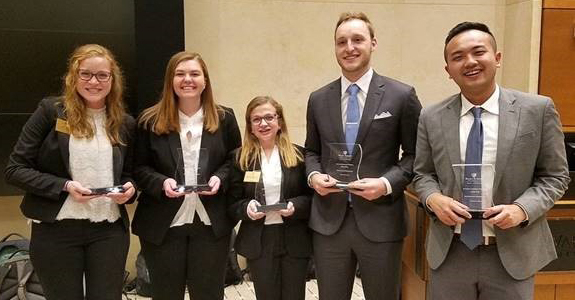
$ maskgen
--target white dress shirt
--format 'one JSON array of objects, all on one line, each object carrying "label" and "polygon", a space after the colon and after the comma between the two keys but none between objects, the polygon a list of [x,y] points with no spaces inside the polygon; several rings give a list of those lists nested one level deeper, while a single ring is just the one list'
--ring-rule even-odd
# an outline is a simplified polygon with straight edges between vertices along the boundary
[{"label": "white dress shirt", "polygon": [[[113,171],[113,157],[112,146],[107,136],[105,127],[106,121],[106,107],[99,109],[93,109],[87,108],[87,117],[93,127],[95,132],[93,137],[89,139],[85,138],[78,138],[70,134],[69,145],[69,161],[70,173],[72,180],[80,182],[84,188],[96,188],[109,187],[114,185]],[[93,222],[99,222],[103,221],[114,222],[120,218],[120,214],[118,206],[113,200],[106,196],[99,196],[82,203],[74,200],[69,193],[55,220],[72,219],[87,219]]]},{"label": "white dress shirt", "polygon": [[[370,69],[355,82],[349,81],[345,76],[341,76],[341,101],[342,123],[342,127],[345,134],[346,121],[347,117],[347,108],[349,97],[350,96],[347,90],[348,90],[349,86],[355,83],[359,88],[357,96],[359,107],[360,117],[360,121],[363,114],[363,111],[368,93],[370,84],[374,73],[372,68],[368,68]],[[392,194],[392,188],[390,183],[384,176],[380,177],[386,187],[386,195]],[[310,176],[314,174],[311,172]]]},{"label": "white dress shirt", "polygon": [[[499,98],[500,90],[497,84],[494,93],[479,107],[483,108],[481,118],[483,129],[483,141],[482,164],[490,164],[495,168],[497,150],[499,119]],[[469,135],[474,119],[471,109],[476,106],[468,101],[462,93],[461,96],[461,107],[459,128],[460,154],[461,162],[465,162],[468,135]],[[482,197],[483,207],[488,207],[493,206],[492,198],[493,194],[494,172],[491,174],[482,174],[482,191],[486,197]],[[495,236],[493,225],[489,224],[487,221],[483,221],[483,236]],[[455,233],[461,233],[461,226],[457,225],[455,229]],[[487,199],[492,199],[489,203]]]},{"label": "white dress shirt", "polygon": [[[189,116],[178,110],[179,115],[180,131],[180,138],[182,151],[180,152],[183,156],[185,185],[193,185],[197,184],[197,174],[201,141],[204,124],[204,113],[202,107],[194,115]],[[193,223],[196,211],[201,221],[206,225],[211,225],[210,219],[197,193],[186,194],[182,204],[169,227],[173,227]]]},{"label": "white dress shirt", "polygon": [[[262,180],[264,185],[266,206],[279,203],[281,195],[281,185],[282,177],[281,160],[278,148],[275,146],[269,159],[267,158],[263,149],[261,149],[261,162]],[[272,211],[266,213],[264,225],[284,223],[282,217],[278,211]]]}]

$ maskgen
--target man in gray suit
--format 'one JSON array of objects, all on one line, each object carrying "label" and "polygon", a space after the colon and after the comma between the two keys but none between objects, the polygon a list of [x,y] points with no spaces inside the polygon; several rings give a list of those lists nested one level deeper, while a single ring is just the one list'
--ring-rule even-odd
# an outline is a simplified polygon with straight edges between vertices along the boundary
[{"label": "man in gray suit", "polygon": [[[431,215],[426,249],[431,272],[429,293],[432,299],[490,299],[533,299],[533,275],[557,256],[545,214],[564,193],[569,182],[563,134],[558,114],[551,99],[500,87],[495,82],[496,71],[501,62],[501,53],[497,51],[496,41],[486,25],[480,23],[462,22],[449,32],[445,42],[446,71],[460,88],[461,92],[423,110],[419,124],[414,168],[416,173],[414,184],[420,200]],[[473,207],[463,201],[474,189],[469,186],[472,181],[462,179],[453,164],[471,164],[494,165],[495,175],[483,174],[480,191],[484,207],[488,207],[480,216],[487,220],[473,219],[468,210]]]},{"label": "man in gray suit", "polygon": [[[337,23],[334,37],[336,58],[343,76],[310,94],[307,111],[306,166],[309,182],[316,192],[313,198],[309,225],[314,231],[313,242],[320,299],[331,300],[350,299],[357,263],[361,273],[363,288],[366,299],[398,299],[400,286],[401,252],[403,239],[406,235],[407,216],[403,198],[403,190],[413,177],[412,167],[414,158],[417,123],[421,106],[413,88],[400,82],[377,74],[370,66],[371,53],[376,49],[377,43],[371,23],[364,13],[343,13]],[[360,180],[353,181],[347,191],[335,188],[336,180],[328,174],[334,165],[330,159],[332,143],[343,143],[362,145],[360,149],[350,149],[355,164],[361,160],[359,171]],[[400,147],[403,151],[400,159]]]}]

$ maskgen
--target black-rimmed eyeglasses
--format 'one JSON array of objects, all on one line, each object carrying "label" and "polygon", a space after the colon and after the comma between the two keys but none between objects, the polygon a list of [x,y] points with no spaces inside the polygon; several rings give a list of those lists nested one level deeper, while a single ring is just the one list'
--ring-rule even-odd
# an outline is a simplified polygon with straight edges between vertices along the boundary
[{"label": "black-rimmed eyeglasses", "polygon": [[261,117],[255,117],[251,119],[251,124],[254,125],[259,125],[262,123],[262,119],[263,120],[268,124],[273,122],[279,118],[280,117],[276,114],[271,114]]},{"label": "black-rimmed eyeglasses", "polygon": [[112,77],[111,73],[102,71],[95,73],[93,73],[87,70],[79,70],[78,74],[80,79],[84,81],[89,81],[94,77],[96,78],[98,82],[102,83],[104,82],[108,82],[111,78]]}]

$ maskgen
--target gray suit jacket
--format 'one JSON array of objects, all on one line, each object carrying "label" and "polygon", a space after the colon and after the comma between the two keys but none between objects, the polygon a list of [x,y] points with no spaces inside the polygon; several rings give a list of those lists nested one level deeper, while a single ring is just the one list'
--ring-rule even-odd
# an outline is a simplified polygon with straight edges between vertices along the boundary
[{"label": "gray suit jacket", "polygon": [[[500,108],[498,138],[493,195],[495,205],[517,203],[526,209],[529,221],[526,225],[504,230],[495,227],[498,252],[504,267],[513,278],[520,280],[529,277],[557,257],[552,236],[546,219],[545,214],[564,193],[570,180],[567,166],[563,134],[558,114],[551,99],[546,97],[528,94],[513,90],[501,88],[499,100]],[[452,164],[462,163],[460,158],[459,123],[462,97],[458,94],[423,110],[419,123],[415,163],[414,168],[416,175],[413,183],[421,201],[424,203],[428,196],[435,192],[457,199],[461,199],[461,182],[456,178],[452,169]],[[435,269],[439,267],[447,256],[453,235],[453,228],[445,225],[432,214],[427,240],[427,257],[431,268]]]},{"label": "gray suit jacket", "polygon": [[[417,126],[421,105],[412,87],[395,80],[374,73],[370,85],[358,132],[356,143],[361,144],[363,151],[363,156],[359,174],[361,178],[385,176],[389,180],[393,193],[370,202],[352,194],[353,211],[360,232],[369,240],[379,242],[401,240],[407,233],[407,216],[402,195],[406,185],[410,183],[413,176],[412,170],[414,157]],[[314,171],[326,173],[330,153],[328,143],[345,143],[342,120],[341,105],[341,80],[338,79],[312,93],[309,99],[307,111],[306,170],[307,175]],[[310,217],[310,227],[317,232],[326,235],[334,234],[340,227],[345,216],[347,208],[347,192],[333,193],[323,197],[316,193],[313,195]],[[391,115],[384,118],[374,119],[375,115],[387,112]],[[399,160],[400,146],[404,152]],[[358,155],[353,158],[358,161]]]}]

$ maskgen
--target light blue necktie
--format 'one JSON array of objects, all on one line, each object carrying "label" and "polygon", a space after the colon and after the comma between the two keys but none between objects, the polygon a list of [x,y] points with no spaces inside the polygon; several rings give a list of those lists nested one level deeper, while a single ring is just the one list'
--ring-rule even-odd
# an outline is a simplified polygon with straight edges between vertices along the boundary
[{"label": "light blue necktie", "polygon": [[347,106],[347,112],[345,128],[345,138],[347,146],[349,153],[353,153],[353,145],[355,142],[357,137],[360,119],[359,102],[358,104],[357,94],[360,88],[355,84],[353,84],[348,87],[347,91],[349,95]]},{"label": "light blue necktie", "polygon": [[[483,140],[483,129],[481,119],[481,115],[483,108],[479,107],[475,107],[471,109],[474,117],[474,121],[468,136],[466,151],[465,164],[482,164]],[[482,243],[483,234],[482,233],[482,220],[478,219],[469,219],[462,225],[461,240],[471,251]],[[481,199],[481,180],[475,182],[468,180],[464,180],[463,185],[463,204],[467,205],[470,209],[478,210],[482,208]],[[464,178],[481,178],[481,166],[465,166]]]}]

